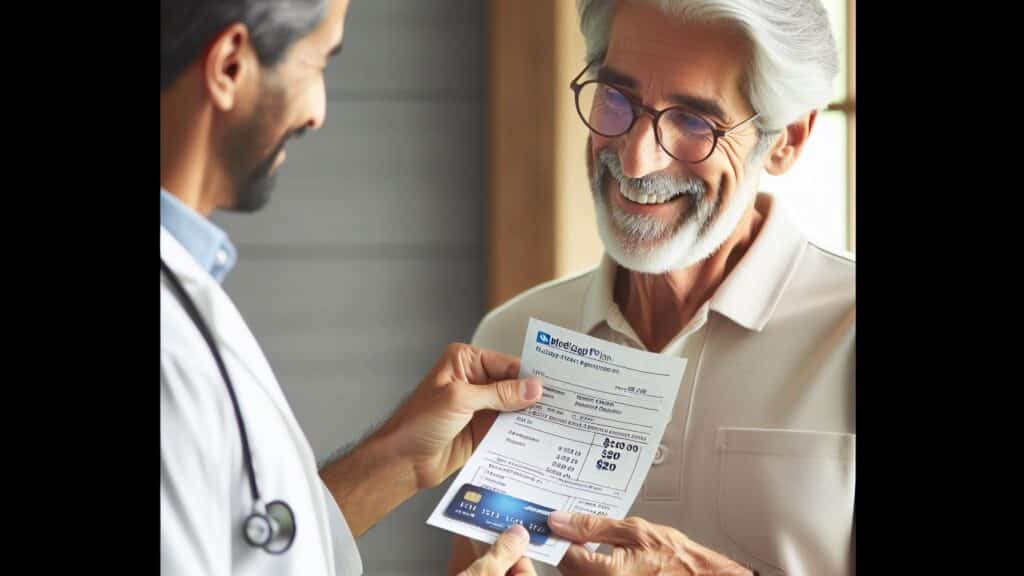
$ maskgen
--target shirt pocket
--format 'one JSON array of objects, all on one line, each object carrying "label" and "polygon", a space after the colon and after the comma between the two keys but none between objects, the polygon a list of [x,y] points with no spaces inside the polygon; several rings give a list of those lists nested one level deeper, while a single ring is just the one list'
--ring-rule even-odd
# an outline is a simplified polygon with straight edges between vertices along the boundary
[{"label": "shirt pocket", "polygon": [[716,450],[719,461],[718,519],[725,535],[767,575],[772,573],[829,575],[847,573],[849,569],[855,480],[855,434],[777,429],[720,428],[716,434]]}]

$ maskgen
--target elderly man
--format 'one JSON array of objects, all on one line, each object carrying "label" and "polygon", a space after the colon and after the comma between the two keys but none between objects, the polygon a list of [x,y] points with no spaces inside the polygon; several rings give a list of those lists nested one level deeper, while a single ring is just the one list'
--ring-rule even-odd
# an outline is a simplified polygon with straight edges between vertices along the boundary
[{"label": "elderly man", "polygon": [[[589,129],[588,170],[605,256],[595,269],[530,289],[492,312],[479,325],[473,343],[509,354],[518,352],[530,316],[621,344],[689,359],[671,419],[629,519],[622,521],[575,514],[552,513],[552,530],[577,542],[601,542],[614,546],[610,555],[573,545],[558,569],[564,574],[848,574],[853,572],[853,512],[855,473],[854,395],[855,263],[849,255],[834,254],[808,241],[787,218],[772,195],[757,192],[761,170],[778,176],[791,168],[806,144],[820,108],[827,104],[838,64],[827,15],[819,1],[687,0],[636,1],[578,0],[578,13],[588,49],[587,65],[571,83],[580,117]],[[463,567],[484,548],[460,537],[455,540],[452,569]]]}]

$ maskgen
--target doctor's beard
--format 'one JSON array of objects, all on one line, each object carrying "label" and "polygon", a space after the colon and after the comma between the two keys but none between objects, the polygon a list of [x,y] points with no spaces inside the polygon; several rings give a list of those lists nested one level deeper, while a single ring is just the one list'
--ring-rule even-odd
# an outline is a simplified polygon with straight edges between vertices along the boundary
[{"label": "doctor's beard", "polygon": [[265,135],[279,129],[278,120],[283,114],[286,100],[286,95],[283,88],[276,87],[271,82],[264,85],[267,92],[256,109],[251,120],[232,131],[227,139],[228,148],[225,154],[233,181],[233,203],[224,209],[240,212],[256,212],[268,203],[270,195],[276,184],[279,167],[275,167],[276,160],[290,138],[302,136],[306,130],[305,126],[287,131],[268,154],[253,165],[252,158],[257,156],[261,147],[267,140]]},{"label": "doctor's beard", "polygon": [[301,129],[288,132],[279,142],[268,156],[263,160],[252,170],[247,178],[237,190],[235,198],[235,203],[231,210],[241,212],[254,212],[262,208],[268,203],[271,192],[277,184],[277,170],[274,166],[278,156],[290,138],[301,136],[305,129]]},{"label": "doctor's beard", "polygon": [[[720,194],[712,200],[707,199],[707,187],[700,178],[650,175],[639,178],[630,178],[624,174],[617,153],[607,148],[598,152],[597,165],[591,170],[590,183],[595,203],[599,235],[608,254],[621,266],[636,272],[657,274],[690,267],[714,254],[735,229],[754,195],[756,179],[748,176],[739,185],[734,197],[724,205]],[[685,195],[688,205],[672,222],[656,217],[628,213],[611,204],[605,194],[618,194],[622,186],[648,194]],[[606,192],[606,182],[610,177],[614,180]],[[756,165],[756,158],[752,158],[749,164]]]}]

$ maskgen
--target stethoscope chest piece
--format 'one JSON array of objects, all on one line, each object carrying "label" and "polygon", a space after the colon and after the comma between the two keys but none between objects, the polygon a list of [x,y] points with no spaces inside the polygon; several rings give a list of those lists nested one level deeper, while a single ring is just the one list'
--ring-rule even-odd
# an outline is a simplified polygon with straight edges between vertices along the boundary
[{"label": "stethoscope chest piece", "polygon": [[244,534],[248,543],[255,547],[261,548],[272,554],[280,554],[286,552],[293,544],[296,532],[296,525],[293,511],[287,503],[281,500],[277,500],[266,504],[266,513],[255,512],[248,516],[244,525]]}]

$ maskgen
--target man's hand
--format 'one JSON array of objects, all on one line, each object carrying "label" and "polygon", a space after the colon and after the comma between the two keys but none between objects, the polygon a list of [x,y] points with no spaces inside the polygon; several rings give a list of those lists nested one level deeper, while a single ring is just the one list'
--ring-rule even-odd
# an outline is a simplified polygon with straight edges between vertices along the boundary
[{"label": "man's hand", "polygon": [[[680,532],[671,527],[654,524],[640,518],[632,517],[620,520],[595,515],[554,512],[549,515],[548,523],[554,534],[574,542],[558,566],[563,575],[620,576],[647,574],[698,576],[750,576],[752,571],[718,553],[695,543]],[[612,555],[591,552],[579,544],[588,542],[613,545]]]},{"label": "man's hand", "polygon": [[479,558],[465,570],[459,573],[458,576],[537,576],[530,560],[523,556],[529,542],[529,535],[525,528],[517,524],[511,527],[499,537],[487,553]]},{"label": "man's hand", "polygon": [[[496,411],[514,411],[528,407],[541,398],[542,386],[540,378],[518,379],[519,359],[464,344],[451,344],[415,391],[387,422],[381,433],[390,436],[395,449],[414,469],[418,489],[436,486],[467,461],[476,445],[493,423]],[[476,415],[480,411],[490,412]]]},{"label": "man's hand", "polygon": [[342,458],[324,467],[319,474],[338,503],[353,534],[358,537],[385,515],[420,489],[436,486],[465,463],[494,420],[496,411],[514,411],[528,407],[541,398],[542,386],[540,378],[518,379],[519,359],[464,344],[451,344],[412,394],[379,430]]}]

